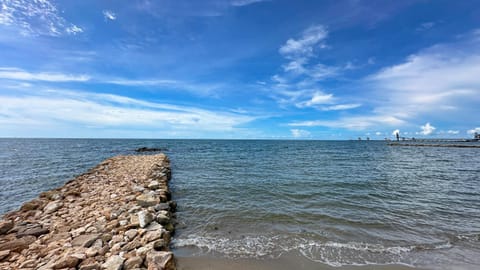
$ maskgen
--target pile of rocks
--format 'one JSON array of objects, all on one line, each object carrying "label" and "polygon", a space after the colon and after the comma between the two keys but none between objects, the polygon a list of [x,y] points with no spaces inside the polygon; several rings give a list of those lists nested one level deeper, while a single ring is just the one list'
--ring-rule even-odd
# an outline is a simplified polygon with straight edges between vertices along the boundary
[{"label": "pile of rocks", "polygon": [[176,268],[173,254],[169,249],[170,238],[174,232],[176,203],[172,201],[168,185],[171,175],[169,160],[164,154],[137,156],[119,156],[108,159],[86,173],[66,183],[63,187],[50,191],[41,193],[38,198],[24,204],[19,210],[5,214],[0,223],[0,269],[79,269],[83,270],[104,269],[113,270],[128,269],[171,270]]}]

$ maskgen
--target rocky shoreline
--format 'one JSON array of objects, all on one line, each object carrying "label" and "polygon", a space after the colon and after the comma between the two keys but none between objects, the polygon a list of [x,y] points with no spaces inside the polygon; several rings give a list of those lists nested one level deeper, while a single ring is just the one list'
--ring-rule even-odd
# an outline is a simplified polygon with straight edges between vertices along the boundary
[{"label": "rocky shoreline", "polygon": [[22,205],[19,210],[5,214],[0,222],[0,269],[79,269],[83,270],[106,269],[111,270],[132,269],[171,270],[175,269],[175,260],[169,248],[170,239],[174,232],[176,204],[171,199],[168,183],[171,177],[170,162],[164,154],[119,156],[105,160],[94,168],[70,181],[60,188],[41,193],[39,197]]}]

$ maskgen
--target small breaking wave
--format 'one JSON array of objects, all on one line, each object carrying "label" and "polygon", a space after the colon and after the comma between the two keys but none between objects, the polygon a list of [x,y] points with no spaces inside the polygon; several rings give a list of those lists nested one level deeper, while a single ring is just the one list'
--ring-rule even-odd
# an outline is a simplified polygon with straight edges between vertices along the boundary
[{"label": "small breaking wave", "polygon": [[234,239],[223,237],[216,237],[193,235],[189,235],[188,237],[175,239],[172,243],[174,248],[197,248],[199,254],[218,254],[230,258],[277,258],[283,254],[288,252],[297,251],[309,260],[334,266],[355,265],[388,264],[397,264],[412,265],[412,254],[416,252],[421,252],[442,249],[448,249],[453,246],[448,242],[433,244],[402,246],[384,246],[379,244],[361,243],[354,242],[342,243],[330,241],[317,241],[298,237],[296,238],[278,235],[274,236],[246,236],[242,238]]}]

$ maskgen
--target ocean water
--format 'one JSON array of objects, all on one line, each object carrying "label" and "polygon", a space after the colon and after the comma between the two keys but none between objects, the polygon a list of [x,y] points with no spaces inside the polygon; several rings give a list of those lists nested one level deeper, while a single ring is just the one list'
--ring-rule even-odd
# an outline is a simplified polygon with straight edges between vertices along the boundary
[{"label": "ocean water", "polygon": [[137,140],[55,139],[0,139],[0,214],[16,208],[24,202],[35,197],[42,191],[56,187],[108,157],[120,154],[134,154],[133,149],[144,146],[165,148],[172,162],[173,177],[171,187],[178,206],[178,226],[173,242],[174,251],[189,256],[208,255],[232,258],[246,258],[259,259],[280,257],[285,253],[298,252],[306,259],[331,266],[382,264],[404,264],[422,268],[443,269],[480,269],[480,148],[392,147],[381,141],[240,141],[218,140]]}]

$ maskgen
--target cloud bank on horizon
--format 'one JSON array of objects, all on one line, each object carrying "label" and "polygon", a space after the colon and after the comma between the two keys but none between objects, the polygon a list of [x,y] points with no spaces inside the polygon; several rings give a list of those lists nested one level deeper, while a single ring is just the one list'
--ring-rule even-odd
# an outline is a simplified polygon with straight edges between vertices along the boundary
[{"label": "cloud bank on horizon", "polygon": [[0,137],[105,137],[172,138],[351,139],[364,136],[374,139],[392,138],[397,132],[406,137],[470,137],[480,130],[480,30],[478,18],[480,7],[471,1],[453,3],[433,1],[384,1],[294,2],[283,0],[253,0],[161,1],[133,0],[126,5],[114,2],[50,0],[35,1],[17,0],[0,0]]}]

